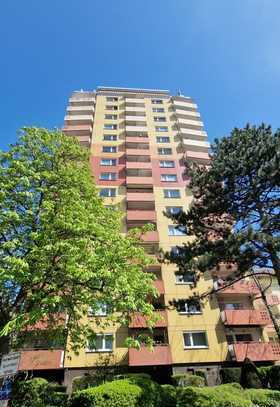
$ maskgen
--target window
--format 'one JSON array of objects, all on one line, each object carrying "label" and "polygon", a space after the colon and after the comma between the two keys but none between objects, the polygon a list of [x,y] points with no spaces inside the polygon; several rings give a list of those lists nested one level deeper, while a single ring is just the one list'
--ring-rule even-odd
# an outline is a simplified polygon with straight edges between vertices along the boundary
[{"label": "window", "polygon": [[194,299],[190,299],[192,300],[179,300],[177,306],[177,311],[181,314],[201,314],[201,307],[199,301]]},{"label": "window", "polygon": [[195,282],[195,278],[194,274],[186,273],[184,274],[176,274],[175,276],[176,284],[193,284]]},{"label": "window", "polygon": [[116,195],[116,189],[114,188],[102,188],[101,190],[100,188],[99,196],[102,197],[115,197]]},{"label": "window", "polygon": [[90,352],[109,352],[113,350],[113,334],[97,334],[94,340],[88,342],[88,346],[87,351]]},{"label": "window", "polygon": [[104,124],[104,129],[109,130],[115,130],[117,129],[117,125],[115,124]]},{"label": "window", "polygon": [[158,143],[168,143],[170,142],[170,138],[166,136],[167,137],[161,136],[163,137],[156,137],[157,144]]},{"label": "window", "polygon": [[157,107],[153,107],[152,110],[154,113],[164,113],[164,108],[160,107],[161,108]]},{"label": "window", "polygon": [[116,180],[117,178],[117,173],[113,172],[107,172],[105,173],[106,172],[100,174],[100,180]]},{"label": "window", "polygon": [[106,100],[109,102],[114,102],[118,101],[118,97],[106,97]]},{"label": "window", "polygon": [[168,127],[166,126],[156,126],[155,129],[156,132],[166,132],[168,131]]},{"label": "window", "polygon": [[171,155],[172,153],[172,149],[170,148],[158,148],[158,154],[161,155]]},{"label": "window", "polygon": [[237,310],[244,309],[244,304],[242,303],[220,303],[219,306],[220,304],[220,309],[223,310]]},{"label": "window", "polygon": [[106,110],[118,110],[118,106],[112,105],[106,105]]},{"label": "window", "polygon": [[159,99],[153,99],[151,100],[152,104],[162,104],[163,102],[163,100]]},{"label": "window", "polygon": [[159,164],[160,168],[174,168],[175,166],[175,162],[170,160],[165,160],[167,161],[163,160],[165,161],[160,161]]},{"label": "window", "polygon": [[171,236],[179,236],[186,235],[186,230],[184,226],[176,225],[169,225],[168,228],[168,235]]},{"label": "window", "polygon": [[106,153],[116,153],[117,151],[117,147],[115,146],[103,146],[102,151]]},{"label": "window", "polygon": [[88,314],[90,316],[106,316],[108,313],[108,308],[107,304],[103,303],[99,302],[101,303],[97,303],[97,307],[95,309],[91,307],[89,307]]},{"label": "window", "polygon": [[117,160],[115,159],[101,159],[101,166],[116,166]]},{"label": "window", "polygon": [[155,122],[166,122],[166,117],[162,116],[163,117],[159,116],[155,116],[154,119]]},{"label": "window", "polygon": [[177,175],[175,174],[161,174],[161,181],[168,182],[176,182],[177,180]]},{"label": "window", "polygon": [[180,190],[176,189],[165,189],[164,192],[164,197],[167,198],[180,198]]},{"label": "window", "polygon": [[252,335],[250,334],[236,334],[232,333],[234,334],[226,335],[226,337],[228,344],[232,344],[238,342],[251,342],[252,340]]},{"label": "window", "polygon": [[183,207],[179,206],[175,206],[173,207],[166,207],[166,210],[167,214],[174,215],[176,215],[180,213],[181,211],[182,213]]},{"label": "window", "polygon": [[106,141],[116,141],[117,139],[117,135],[103,135],[103,140]]},{"label": "window", "polygon": [[117,120],[117,115],[115,114],[105,114],[105,119],[108,120]]},{"label": "window", "polygon": [[207,340],[206,333],[205,331],[195,331],[191,332],[184,332],[183,334],[184,342],[184,346],[186,349],[191,348],[208,348],[208,344]]}]

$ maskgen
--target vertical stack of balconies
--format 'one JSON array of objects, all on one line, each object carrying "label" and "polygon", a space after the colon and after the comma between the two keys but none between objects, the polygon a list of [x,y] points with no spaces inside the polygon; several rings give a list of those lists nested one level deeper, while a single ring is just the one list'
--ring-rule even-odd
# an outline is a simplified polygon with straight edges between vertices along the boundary
[{"label": "vertical stack of balconies", "polygon": [[85,92],[82,91],[78,92],[74,92],[69,100],[69,104],[67,108],[67,113],[64,119],[64,125],[63,132],[67,135],[76,137],[83,146],[89,147],[91,142],[94,114],[95,96],[95,92]]}]

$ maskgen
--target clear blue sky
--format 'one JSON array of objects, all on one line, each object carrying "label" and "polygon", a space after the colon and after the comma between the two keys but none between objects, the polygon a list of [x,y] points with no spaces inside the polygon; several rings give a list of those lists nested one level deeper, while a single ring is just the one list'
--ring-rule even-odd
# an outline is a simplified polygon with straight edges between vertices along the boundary
[{"label": "clear blue sky", "polygon": [[198,103],[210,140],[226,134],[235,126],[242,126],[249,122],[258,124],[263,121],[270,124],[275,128],[280,127],[280,23],[280,0],[272,0],[76,0],[7,0],[1,2],[0,19],[0,78],[1,83],[0,136],[0,148],[5,148],[16,139],[16,131],[22,126],[32,125],[52,128],[62,126],[67,99],[72,91],[80,89],[93,90],[97,85],[170,89],[174,93],[179,87],[185,95],[193,97]]}]

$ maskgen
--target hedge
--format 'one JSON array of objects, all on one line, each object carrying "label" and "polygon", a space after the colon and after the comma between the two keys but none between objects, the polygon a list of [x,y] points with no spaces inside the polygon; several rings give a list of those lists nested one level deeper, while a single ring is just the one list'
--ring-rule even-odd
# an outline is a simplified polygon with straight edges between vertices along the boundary
[{"label": "hedge", "polygon": [[259,407],[279,407],[280,405],[280,393],[279,391],[264,389],[248,389],[244,391],[244,393],[247,397],[249,397],[253,404],[258,406]]},{"label": "hedge", "polygon": [[187,374],[178,374],[172,376],[172,381],[175,386],[179,386],[183,387],[190,386],[201,387],[205,386],[205,378],[201,376],[197,375]]},{"label": "hedge", "polygon": [[212,387],[205,387],[201,388],[197,387],[191,387],[181,388],[178,390],[177,403],[177,407],[252,407],[251,401],[248,395],[244,394],[239,384],[228,384]]},{"label": "hedge", "polygon": [[280,390],[280,365],[274,365],[273,367],[272,365],[268,371],[268,381],[270,385],[271,388],[275,390]]},{"label": "hedge", "polygon": [[134,384],[138,386],[142,389],[141,403],[146,407],[161,407],[161,386],[157,383],[148,378],[142,374],[138,374],[140,375],[130,375],[128,379],[127,379],[129,382]]},{"label": "hedge", "polygon": [[84,390],[74,393],[70,401],[70,407],[140,407],[141,397],[143,392],[141,388],[137,385],[133,384],[128,380],[117,380],[112,382],[108,382],[102,385]]},{"label": "hedge", "polygon": [[60,386],[54,383],[48,383],[46,379],[40,378],[35,378],[30,380],[24,381],[18,381],[14,383],[12,394],[12,399],[10,405],[12,407],[64,407],[67,403],[68,397],[65,393],[66,389],[64,386]]},{"label": "hedge", "polygon": [[230,383],[240,383],[241,373],[241,368],[239,367],[233,367],[229,368],[221,368],[220,373],[221,380],[223,384]]},{"label": "hedge", "polygon": [[177,388],[171,385],[167,384],[165,385],[161,385],[161,407],[176,407],[177,399]]}]

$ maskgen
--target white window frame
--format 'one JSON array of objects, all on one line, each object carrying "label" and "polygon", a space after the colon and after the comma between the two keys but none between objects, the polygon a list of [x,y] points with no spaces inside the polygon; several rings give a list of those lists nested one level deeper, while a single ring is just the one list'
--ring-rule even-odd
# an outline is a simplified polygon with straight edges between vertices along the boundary
[{"label": "white window frame", "polygon": [[88,312],[88,316],[97,317],[104,317],[108,315],[108,305],[105,303],[98,302],[98,304],[99,308],[94,311],[91,307],[89,307]]},{"label": "white window frame", "polygon": [[[104,173],[100,173],[99,179],[103,181],[113,181],[117,180],[117,173],[115,172],[102,172]],[[102,174],[108,174],[108,178],[102,178]]]},{"label": "white window frame", "polygon": [[151,102],[153,104],[163,104],[163,100],[161,99],[152,99]]},{"label": "white window frame", "polygon": [[105,115],[104,119],[107,120],[117,120],[118,117],[117,114],[105,114]]},{"label": "white window frame", "polygon": [[106,141],[117,141],[117,135],[105,134],[103,136],[103,140]]},{"label": "white window frame", "polygon": [[[179,181],[177,179],[177,174],[161,174],[161,181],[164,182],[175,182]],[[173,177],[173,179],[168,179],[168,177],[172,177],[171,178]],[[164,179],[165,178],[167,179]]]},{"label": "white window frame", "polygon": [[153,107],[152,109],[153,113],[164,113],[165,111],[165,110],[162,106],[162,108]]},{"label": "white window frame", "polygon": [[[207,349],[209,348],[209,344],[207,336],[207,332],[205,331],[200,330],[198,331],[184,331],[183,334],[183,339],[184,349]],[[202,333],[205,335],[206,345],[194,345],[193,342],[193,336],[191,336],[195,333]],[[185,339],[184,335],[189,333],[190,337],[191,346],[186,346],[185,343]]]},{"label": "white window frame", "polygon": [[[116,188],[100,188],[99,192],[99,196],[102,198],[109,198],[107,197],[111,198],[109,197],[113,198],[117,196],[117,192]],[[104,191],[107,190],[109,191],[109,195],[102,196],[101,193],[101,191]],[[112,191],[114,191],[113,195],[112,196]]]},{"label": "white window frame", "polygon": [[[100,161],[100,165],[103,166],[115,166],[117,165],[117,161],[116,159],[112,159],[102,158]],[[101,162],[105,162],[105,161],[109,162],[109,164],[105,164]]]},{"label": "white window frame", "polygon": [[[168,147],[159,147],[158,150],[158,155],[172,155],[172,148]],[[170,152],[165,152],[168,150]]]},{"label": "white window frame", "polygon": [[201,307],[200,305],[200,310],[196,311],[190,311],[188,308],[188,301],[186,300],[184,304],[185,310],[186,311],[182,311],[178,310],[178,313],[181,315],[200,315],[202,314]]},{"label": "white window frame", "polygon": [[175,274],[175,284],[178,285],[193,285],[194,283],[194,281],[179,281],[179,278],[177,277],[182,277],[183,279],[184,275],[187,275],[187,273],[183,274]]},{"label": "white window frame", "polygon": [[[105,153],[117,153],[117,146],[103,146],[102,148],[102,152]],[[107,149],[110,151],[105,151]]]},{"label": "white window frame", "polygon": [[[168,225],[168,236],[186,236],[186,233],[184,233],[180,232],[180,226],[176,225]],[[171,233],[171,231],[175,232],[176,233]]]},{"label": "white window frame", "polygon": [[[159,165],[160,168],[175,168],[175,161],[173,160],[160,160]],[[168,163],[172,163],[172,166],[168,165],[165,164]]]},{"label": "white window frame", "polygon": [[[157,136],[156,139],[157,143],[170,143],[170,137],[168,136]],[[162,140],[165,139],[167,140]]]},{"label": "white window frame", "polygon": [[[169,199],[180,199],[181,197],[181,193],[179,189],[166,189],[162,190],[164,191],[164,198]],[[179,193],[179,195],[177,196],[171,196],[171,191],[178,191]],[[166,196],[167,195],[169,196]]]},{"label": "white window frame", "polygon": [[117,124],[107,124],[105,123],[103,128],[106,130],[117,130]]},{"label": "white window frame", "polygon": [[165,123],[167,121],[165,116],[154,116],[154,122],[158,122],[156,123],[160,122]]},{"label": "white window frame", "polygon": [[[101,347],[103,348],[94,348],[92,349],[88,346],[90,346],[89,342],[88,342],[86,350],[86,352],[92,353],[105,352],[113,352],[114,334],[112,333],[105,333],[103,334],[96,334],[96,337],[102,337],[102,345],[105,345]],[[112,337],[112,347],[110,348],[106,348],[105,346],[106,342],[105,337],[108,336]]]},{"label": "white window frame", "polygon": [[155,126],[155,131],[158,132],[168,132],[168,126]]}]

